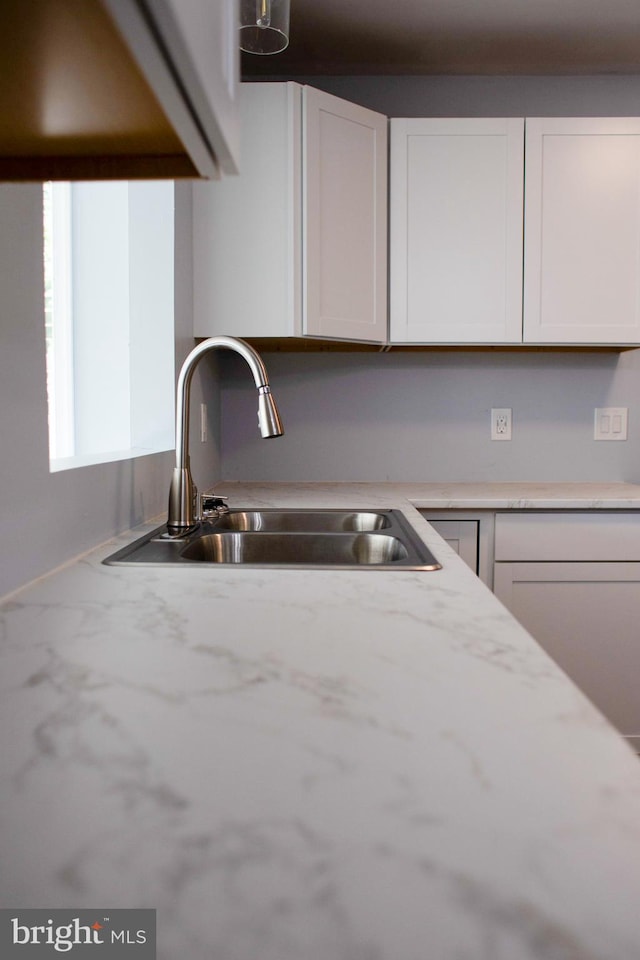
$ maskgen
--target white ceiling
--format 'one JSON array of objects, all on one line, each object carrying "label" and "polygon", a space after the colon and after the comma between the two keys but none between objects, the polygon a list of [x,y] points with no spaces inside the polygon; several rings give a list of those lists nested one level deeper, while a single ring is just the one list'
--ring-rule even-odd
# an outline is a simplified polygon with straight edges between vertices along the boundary
[{"label": "white ceiling", "polygon": [[291,36],[288,50],[270,57],[242,54],[243,76],[357,75],[394,74],[565,74],[640,73],[640,0],[291,0]]}]

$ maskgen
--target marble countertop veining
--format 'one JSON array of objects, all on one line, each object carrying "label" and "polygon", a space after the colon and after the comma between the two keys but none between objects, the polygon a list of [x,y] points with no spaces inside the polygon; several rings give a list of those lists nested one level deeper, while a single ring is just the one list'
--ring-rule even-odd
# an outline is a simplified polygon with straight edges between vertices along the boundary
[{"label": "marble countertop veining", "polygon": [[494,484],[484,490],[466,485],[399,484],[219,485],[245,506],[400,507],[444,565],[439,572],[330,571],[107,567],[100,560],[142,532],[125,534],[9,597],[0,609],[0,845],[0,907],[156,907],[159,960],[483,960],[629,960],[640,955],[640,766],[627,745],[411,506],[640,506],[640,487],[629,485],[552,485]]}]

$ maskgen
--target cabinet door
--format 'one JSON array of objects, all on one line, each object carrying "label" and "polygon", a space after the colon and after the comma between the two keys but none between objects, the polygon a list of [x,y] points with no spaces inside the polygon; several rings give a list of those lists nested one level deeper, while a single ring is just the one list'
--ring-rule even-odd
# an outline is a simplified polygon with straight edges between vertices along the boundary
[{"label": "cabinet door", "polygon": [[524,120],[520,119],[392,119],[391,124],[390,235],[390,338],[392,343],[464,343],[521,342],[522,332],[522,216]]},{"label": "cabinet door", "polygon": [[195,183],[193,191],[194,335],[205,336],[221,333],[254,338],[299,337],[303,335],[350,340],[386,341],[386,118],[326,94],[291,83],[242,83],[241,87],[242,159],[240,176],[225,178],[220,183]]},{"label": "cabinet door", "polygon": [[494,564],[494,592],[511,612],[612,723],[640,749],[640,696],[638,692],[638,678],[640,674],[640,562],[580,563],[539,563],[516,562]]},{"label": "cabinet door", "polygon": [[379,342],[386,342],[387,335],[387,117],[306,86],[303,91],[303,236],[304,333],[313,336]]},{"label": "cabinet door", "polygon": [[431,518],[427,515],[429,523],[468,565],[474,573],[478,574],[478,522],[461,520],[441,520]]},{"label": "cabinet door", "polygon": [[638,343],[640,339],[640,119],[633,118],[526,119],[526,138],[524,336],[526,342]]}]

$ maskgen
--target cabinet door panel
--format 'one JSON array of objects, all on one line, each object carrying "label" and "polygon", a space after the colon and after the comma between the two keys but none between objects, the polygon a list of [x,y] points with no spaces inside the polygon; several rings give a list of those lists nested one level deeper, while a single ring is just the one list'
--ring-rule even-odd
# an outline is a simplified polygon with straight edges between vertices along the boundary
[{"label": "cabinet door panel", "polygon": [[633,118],[528,119],[526,124],[525,251],[524,338],[527,342],[638,342],[640,332],[640,121]]},{"label": "cabinet door panel", "polygon": [[640,669],[640,563],[495,563],[494,591],[497,596],[567,674],[620,731],[640,744],[640,695],[637,688]]},{"label": "cabinet door panel", "polygon": [[521,342],[522,333],[522,248],[523,120],[493,120],[393,119],[391,129],[391,198],[390,202],[391,342]]},{"label": "cabinet door panel", "polygon": [[427,519],[433,527],[468,565],[474,573],[478,574],[478,521],[431,519],[427,514]]},{"label": "cabinet door panel", "polygon": [[304,330],[307,335],[385,342],[387,335],[387,220],[386,216],[387,174],[387,119],[381,115],[306,86],[303,90],[304,112],[303,116]]}]

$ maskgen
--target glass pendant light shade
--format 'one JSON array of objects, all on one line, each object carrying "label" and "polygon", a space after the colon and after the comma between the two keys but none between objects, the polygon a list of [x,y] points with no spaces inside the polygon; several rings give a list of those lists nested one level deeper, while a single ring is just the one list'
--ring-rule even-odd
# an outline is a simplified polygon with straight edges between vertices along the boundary
[{"label": "glass pendant light shade", "polygon": [[240,7],[240,49],[246,52],[261,55],[267,55],[279,53],[287,47],[289,39],[290,0],[241,0]]}]

